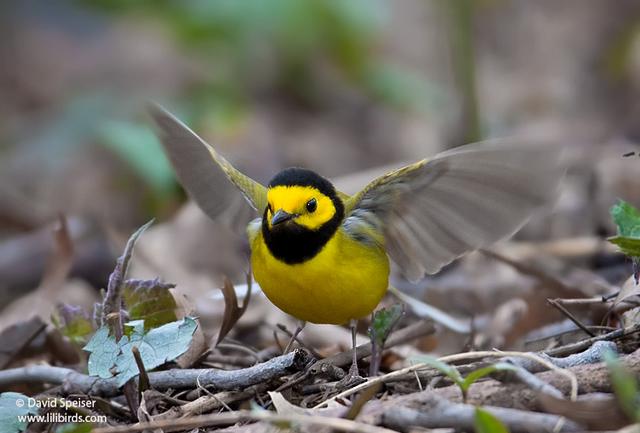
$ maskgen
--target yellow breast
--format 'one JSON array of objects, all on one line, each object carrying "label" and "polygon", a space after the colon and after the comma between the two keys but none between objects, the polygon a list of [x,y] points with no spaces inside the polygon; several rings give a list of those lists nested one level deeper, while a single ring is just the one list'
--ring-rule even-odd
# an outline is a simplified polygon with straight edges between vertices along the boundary
[{"label": "yellow breast", "polygon": [[384,295],[388,286],[389,266],[388,257],[382,248],[364,244],[355,240],[339,229],[318,254],[311,259],[299,264],[287,264],[272,256],[265,243],[261,233],[257,234],[252,240],[252,267],[255,278],[270,301],[287,313],[301,320],[316,323],[343,324],[352,319],[359,319],[371,313]]}]

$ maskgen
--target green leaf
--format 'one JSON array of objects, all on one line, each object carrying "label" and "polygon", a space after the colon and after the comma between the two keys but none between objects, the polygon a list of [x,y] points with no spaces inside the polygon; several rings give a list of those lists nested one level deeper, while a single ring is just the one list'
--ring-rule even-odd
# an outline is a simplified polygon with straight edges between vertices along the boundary
[{"label": "green leaf", "polygon": [[626,255],[632,257],[640,257],[640,239],[622,236],[616,236],[606,239],[610,242],[619,247],[620,251]]},{"label": "green leaf", "polygon": [[85,345],[89,337],[94,331],[94,324],[88,313],[81,307],[64,304],[59,304],[52,316],[52,321],[55,327],[65,336],[69,338],[71,342],[79,346]]},{"label": "green leaf", "polygon": [[618,235],[624,237],[640,239],[640,211],[630,204],[622,200],[620,200],[617,204],[611,207],[610,213],[618,229]]},{"label": "green leaf", "polygon": [[637,422],[640,422],[640,396],[636,377],[620,362],[615,353],[611,351],[608,351],[603,355],[608,368],[613,388],[619,403],[626,415]]},{"label": "green leaf", "polygon": [[478,380],[499,371],[516,371],[517,367],[507,363],[496,363],[496,364],[475,370],[468,374],[464,379],[460,386],[464,392],[468,391],[469,387]]},{"label": "green leaf", "polygon": [[403,314],[404,308],[404,304],[395,304],[388,308],[379,310],[374,313],[371,326],[369,327],[368,332],[372,344],[370,368],[370,376],[374,376],[378,374],[379,368],[381,363],[383,350],[385,343],[391,332],[399,321]]},{"label": "green leaf", "polygon": [[88,374],[92,376],[98,376],[104,379],[109,378],[113,376],[112,369],[120,352],[120,348],[114,337],[110,336],[108,327],[104,326],[99,329],[84,347],[83,350],[90,352],[88,363]]},{"label": "green leaf", "polygon": [[509,433],[508,428],[496,417],[489,412],[478,407],[475,409],[474,420],[474,429],[476,433]]},{"label": "green leaf", "polygon": [[402,315],[404,311],[402,304],[395,304],[390,307],[381,309],[375,312],[371,326],[370,333],[371,337],[375,339],[376,343],[381,347],[385,344],[384,343]]},{"label": "green leaf", "polygon": [[146,369],[150,370],[167,362],[175,359],[187,351],[198,323],[194,319],[187,317],[182,320],[166,324],[158,328],[152,329],[146,334],[141,333],[141,327],[136,330],[127,343],[121,345],[122,353],[116,362],[116,366],[118,373],[118,385],[123,385],[131,378],[136,376],[139,372],[131,350],[132,346],[137,346]]},{"label": "green leaf", "polygon": [[176,285],[161,282],[159,279],[149,280],[139,280],[129,279],[124,282],[123,295],[123,299],[125,307],[131,320],[143,320],[146,329],[156,328],[160,326],[177,320],[176,310],[178,307],[175,300],[170,290]]},{"label": "green leaf", "polygon": [[452,380],[459,386],[462,388],[462,386],[464,379],[456,368],[441,361],[434,357],[427,355],[420,355],[411,359],[417,362],[423,363],[431,367],[436,369],[448,377]]},{"label": "green leaf", "polygon": [[29,407],[29,397],[19,393],[11,392],[6,392],[1,394],[0,395],[0,432],[5,433],[19,433],[25,430],[28,424],[27,420],[22,420],[19,418],[30,414],[34,415],[38,413],[37,407]]},{"label": "green leaf", "polygon": [[129,380],[139,374],[139,371],[131,350],[133,346],[138,347],[145,369],[150,370],[178,357],[187,351],[198,323],[192,318],[187,317],[182,320],[166,324],[157,328],[152,329],[145,333],[144,322],[140,320],[129,322],[125,325],[129,333],[116,343],[115,338],[109,335],[106,327],[101,328],[83,349],[91,353],[89,359],[89,374],[107,378],[116,375],[118,386],[122,386]]}]

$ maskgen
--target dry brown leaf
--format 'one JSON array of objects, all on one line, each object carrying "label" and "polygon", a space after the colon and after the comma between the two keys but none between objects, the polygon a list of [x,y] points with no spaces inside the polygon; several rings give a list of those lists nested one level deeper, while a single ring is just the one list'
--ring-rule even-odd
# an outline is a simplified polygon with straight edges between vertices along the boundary
[{"label": "dry brown leaf", "polygon": [[573,401],[556,398],[547,394],[539,394],[538,396],[540,403],[544,410],[550,413],[563,416],[584,425],[590,429],[601,430],[609,430],[617,428],[621,428],[629,424],[629,420],[619,406],[615,397],[610,394],[588,394],[581,396],[579,400]]},{"label": "dry brown leaf", "polygon": [[74,253],[73,242],[68,230],[67,221],[64,215],[60,215],[53,231],[54,241],[54,250],[47,264],[40,286],[40,288],[49,292],[58,290],[67,278],[73,262],[73,255]]},{"label": "dry brown leaf", "polygon": [[230,280],[225,277],[223,286],[221,289],[224,296],[225,307],[222,324],[221,325],[216,342],[218,345],[234,326],[247,309],[251,293],[251,273],[247,273],[247,293],[243,300],[242,306],[238,307],[238,302],[234,287]]},{"label": "dry brown leaf", "polygon": [[276,410],[277,414],[285,416],[290,415],[305,415],[310,412],[298,406],[294,405],[287,400],[285,398],[280,392],[275,392],[269,391],[268,393]]},{"label": "dry brown leaf", "polygon": [[86,283],[79,281],[66,281],[73,262],[73,242],[69,233],[65,216],[61,216],[53,229],[54,248],[48,260],[45,272],[37,289],[22,297],[17,299],[3,309],[0,318],[0,330],[17,322],[39,315],[43,320],[50,317],[57,303],[67,303],[75,305],[92,306],[96,295],[95,291]]},{"label": "dry brown leaf", "polygon": [[0,348],[0,369],[4,368],[38,335],[46,328],[46,324],[42,321],[40,317],[35,316],[28,320],[17,323],[0,332],[0,341],[2,341],[2,345]]},{"label": "dry brown leaf", "polygon": [[623,328],[632,325],[640,320],[640,285],[636,283],[634,277],[630,276],[622,286],[611,307],[609,313],[613,312],[616,316],[620,318]]}]

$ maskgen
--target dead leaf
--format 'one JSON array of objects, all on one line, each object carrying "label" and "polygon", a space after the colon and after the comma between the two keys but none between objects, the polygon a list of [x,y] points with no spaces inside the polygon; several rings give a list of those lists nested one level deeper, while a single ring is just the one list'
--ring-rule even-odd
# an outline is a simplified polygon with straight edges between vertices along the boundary
[{"label": "dead leaf", "polygon": [[632,325],[640,319],[640,285],[636,284],[634,276],[632,275],[625,281],[610,307],[606,316],[613,313],[615,317],[619,318],[623,327]]},{"label": "dead leaf", "polygon": [[563,399],[559,399],[549,395],[540,393],[538,398],[543,409],[548,412],[554,414],[564,416],[569,419],[584,425],[591,430],[608,430],[621,428],[629,424],[630,420],[626,416],[620,407],[615,397],[610,394],[586,394],[579,397],[579,400],[573,401]]},{"label": "dead leaf", "polygon": [[247,292],[241,307],[238,306],[238,302],[234,287],[230,280],[225,277],[223,286],[221,289],[224,297],[225,307],[222,324],[216,342],[216,346],[225,337],[237,322],[247,309],[251,293],[251,283],[252,281],[251,274],[250,271],[247,275]]},{"label": "dead leaf", "polygon": [[54,248],[47,262],[44,274],[37,289],[5,306],[0,317],[0,330],[13,324],[35,316],[46,318],[50,317],[57,302],[61,302],[78,305],[91,305],[95,296],[95,290],[86,283],[82,282],[66,281],[73,262],[73,242],[68,229],[66,218],[61,215],[53,228]]},{"label": "dead leaf", "polygon": [[25,321],[17,323],[3,330],[0,334],[0,341],[2,341],[2,345],[0,348],[0,369],[5,368],[25,347],[46,328],[46,324],[37,316]]},{"label": "dead leaf", "polygon": [[355,420],[358,415],[361,411],[365,404],[374,398],[376,394],[381,390],[382,384],[379,382],[363,390],[352,403],[344,417],[346,419]]},{"label": "dead leaf", "polygon": [[292,415],[304,415],[308,414],[308,411],[298,406],[294,405],[285,399],[283,395],[279,392],[268,391],[268,393],[276,410],[278,414],[283,416]]}]

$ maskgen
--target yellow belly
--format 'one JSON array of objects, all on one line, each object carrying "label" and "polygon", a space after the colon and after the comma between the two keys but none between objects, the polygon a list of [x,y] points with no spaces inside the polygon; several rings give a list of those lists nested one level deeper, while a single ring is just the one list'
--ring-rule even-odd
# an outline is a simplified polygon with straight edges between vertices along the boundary
[{"label": "yellow belly", "polygon": [[278,260],[271,255],[260,233],[252,240],[252,267],[255,278],[270,301],[285,312],[301,320],[314,323],[343,324],[352,319],[359,319],[371,313],[384,295],[388,287],[389,263],[387,256],[382,248],[368,246],[354,240],[339,230],[315,257],[303,263],[290,265]]}]

